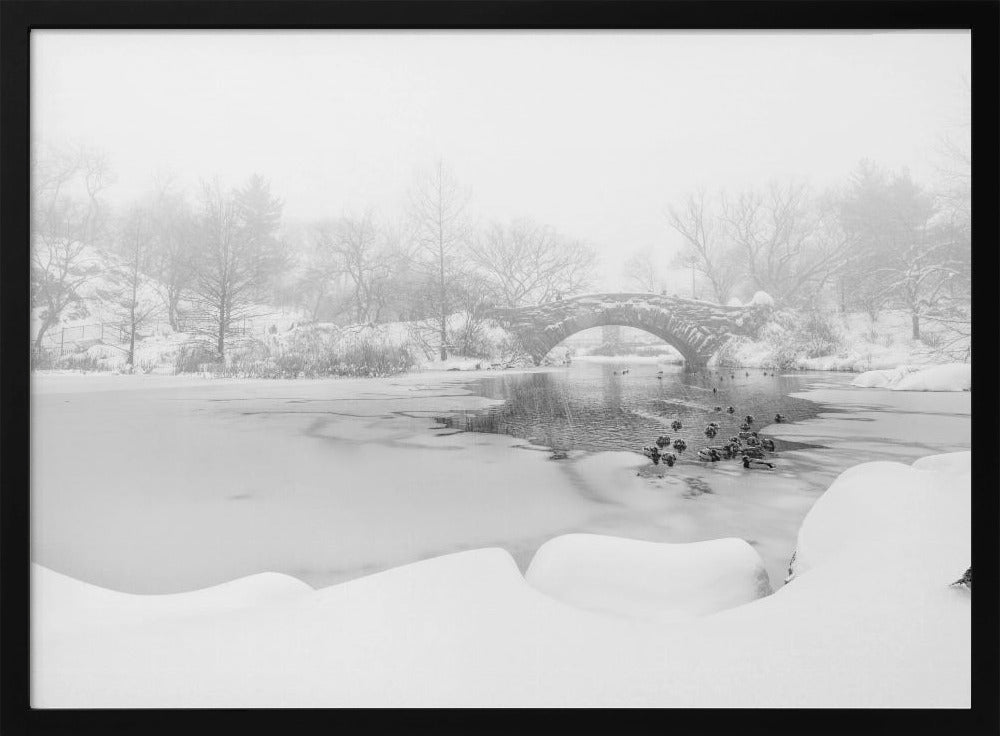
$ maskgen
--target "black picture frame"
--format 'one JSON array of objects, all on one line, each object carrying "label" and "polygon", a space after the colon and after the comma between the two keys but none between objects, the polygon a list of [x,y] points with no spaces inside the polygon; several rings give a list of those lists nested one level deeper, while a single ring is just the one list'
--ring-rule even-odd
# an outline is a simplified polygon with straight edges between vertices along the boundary
[{"label": "black picture frame", "polygon": [[[256,728],[289,732],[330,728],[363,730],[379,726],[398,731],[451,731],[463,733],[591,728],[608,732],[681,732],[730,729],[745,733],[856,733],[920,727],[935,733],[1000,733],[998,658],[998,477],[991,449],[997,439],[996,357],[998,292],[998,119],[1000,1],[982,0],[853,2],[849,0],[672,0],[506,0],[344,0],[227,1],[223,0],[4,0],[0,4],[2,120],[0,131],[0,213],[2,284],[0,291],[0,379],[2,383],[2,460],[0,466],[0,550],[2,566],[0,608],[0,731],[4,734],[171,734]],[[29,515],[30,511],[28,321],[29,34],[33,28],[264,29],[268,28],[411,29],[970,29],[972,34],[974,322],[977,362],[974,368],[973,455],[974,556],[978,579],[974,604],[972,709],[966,710],[620,710],[568,711],[554,710],[32,710],[29,705]]]}]

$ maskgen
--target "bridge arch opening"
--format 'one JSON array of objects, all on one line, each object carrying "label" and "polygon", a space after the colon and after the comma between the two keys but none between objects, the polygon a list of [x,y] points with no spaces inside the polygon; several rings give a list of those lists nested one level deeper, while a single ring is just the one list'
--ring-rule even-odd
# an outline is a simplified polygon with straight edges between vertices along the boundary
[{"label": "bridge arch opening", "polygon": [[590,356],[620,357],[624,359],[630,357],[657,358],[666,363],[684,363],[685,358],[678,348],[654,333],[628,325],[604,325],[584,329],[568,336],[553,346],[543,358],[559,357],[564,350],[567,355],[579,357]]},{"label": "bridge arch opening", "polygon": [[656,323],[634,318],[623,319],[610,315],[597,313],[564,321],[549,329],[544,330],[528,348],[536,365],[541,363],[552,350],[569,339],[597,328],[612,327],[624,328],[652,336],[671,348],[682,358],[686,370],[694,371],[704,367],[708,358],[684,337]]}]

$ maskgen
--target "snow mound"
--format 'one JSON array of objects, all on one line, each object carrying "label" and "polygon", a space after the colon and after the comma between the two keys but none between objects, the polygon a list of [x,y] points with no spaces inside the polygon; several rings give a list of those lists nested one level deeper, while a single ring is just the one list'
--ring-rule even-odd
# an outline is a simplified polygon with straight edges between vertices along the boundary
[{"label": "snow mound", "polygon": [[866,371],[853,380],[851,385],[866,388],[885,388],[896,391],[962,391],[971,390],[971,365],[966,363],[954,363],[924,367],[902,365],[894,369]]},{"label": "snow mound", "polygon": [[763,291],[757,291],[748,303],[748,305],[767,306],[774,307],[774,300],[770,295]]},{"label": "snow mound", "polygon": [[864,372],[857,376],[851,383],[852,386],[867,388],[885,388],[894,384],[900,380],[906,375],[918,369],[908,366],[900,366],[894,369],[873,370]]},{"label": "snow mound", "polygon": [[965,476],[971,474],[971,451],[967,451],[926,456],[915,461],[911,466],[915,469],[932,471],[950,474],[954,476]]},{"label": "snow mound", "polygon": [[537,589],[563,602],[583,608],[627,617],[666,621],[681,620],[706,615],[744,604],[771,593],[769,581],[759,554],[744,540],[732,538],[684,544],[667,544],[588,534],[571,534],[554,538],[540,547],[525,574],[527,581]]},{"label": "snow mound", "polygon": [[[587,535],[560,536],[541,548],[525,580],[508,552],[494,548],[472,550],[423,561],[315,591],[285,576],[259,575],[201,591],[163,596],[132,595],[103,590],[32,565],[32,603],[36,616],[32,631],[32,707],[791,707],[970,708],[971,699],[971,592],[950,586],[970,565],[970,453],[925,457],[910,466],[893,462],[866,463],[843,472],[813,506],[799,530],[795,580],[765,598],[751,588],[759,558],[744,541],[729,539],[686,545],[663,545]],[[661,615],[670,607],[716,613],[663,625]],[[587,610],[596,601],[612,612]]]},{"label": "snow mound", "polygon": [[971,364],[963,363],[951,363],[927,368],[905,376],[889,388],[896,391],[960,391],[971,390]]},{"label": "snow mound", "polygon": [[732,297],[727,301],[726,306],[731,307],[742,307],[743,305],[739,298],[735,297]]},{"label": "snow mound", "polygon": [[[971,452],[928,456],[909,466],[896,462],[875,462],[858,465],[843,472],[816,502],[803,521],[798,534],[794,568],[796,579],[808,570],[827,564],[850,565],[869,574],[903,575],[938,581],[945,580],[959,568],[959,574],[967,567],[971,556],[969,519],[971,510],[969,493]],[[949,529],[956,533],[940,534],[939,529]],[[927,555],[929,546],[935,548],[934,555]],[[954,470],[965,471],[956,477]]]}]

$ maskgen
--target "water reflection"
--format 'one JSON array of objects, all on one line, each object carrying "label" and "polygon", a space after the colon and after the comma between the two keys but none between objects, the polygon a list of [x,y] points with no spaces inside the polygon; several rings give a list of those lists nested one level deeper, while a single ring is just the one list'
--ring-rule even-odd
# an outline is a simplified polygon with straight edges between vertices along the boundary
[{"label": "water reflection", "polygon": [[[558,371],[497,375],[482,379],[474,392],[490,398],[503,399],[504,403],[483,411],[461,413],[445,420],[449,426],[470,431],[508,434],[559,450],[639,450],[662,434],[683,438],[689,447],[680,458],[695,462],[698,447],[717,445],[737,434],[747,415],[754,416],[754,430],[772,423],[774,415],[779,412],[790,422],[815,416],[819,407],[809,401],[788,397],[788,393],[804,389],[806,378],[794,375],[777,375],[761,370],[683,372],[679,366],[644,363],[601,363],[581,361]],[[720,425],[718,436],[710,440],[703,435],[707,424],[714,421]],[[777,450],[802,446],[776,440]],[[684,425],[678,431],[669,426],[675,419]],[[731,404],[736,411],[730,415],[726,410]]]}]

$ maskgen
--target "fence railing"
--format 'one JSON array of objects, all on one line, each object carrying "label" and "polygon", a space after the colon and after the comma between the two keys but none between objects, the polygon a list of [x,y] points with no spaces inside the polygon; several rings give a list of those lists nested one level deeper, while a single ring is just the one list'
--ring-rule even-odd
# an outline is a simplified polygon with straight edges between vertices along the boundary
[{"label": "fence railing", "polygon": [[[59,356],[75,352],[89,343],[94,344],[122,345],[128,341],[130,326],[126,323],[96,322],[89,324],[50,328],[46,333],[37,349]],[[263,323],[258,326],[251,318],[232,323],[229,333],[242,336],[253,335],[266,331],[267,325]],[[156,323],[145,326],[136,332],[137,341],[159,333],[166,323]],[[182,331],[188,331],[185,325],[180,325]],[[33,341],[32,349],[37,350]]]}]

